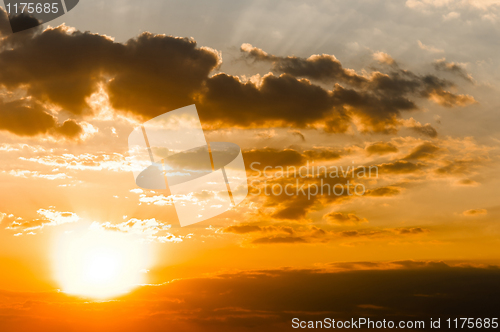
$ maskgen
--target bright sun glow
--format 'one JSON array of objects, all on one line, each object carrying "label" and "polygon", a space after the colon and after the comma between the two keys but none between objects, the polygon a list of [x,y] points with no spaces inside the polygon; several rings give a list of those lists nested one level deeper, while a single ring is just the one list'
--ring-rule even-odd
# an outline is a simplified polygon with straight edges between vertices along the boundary
[{"label": "bright sun glow", "polygon": [[147,267],[148,258],[144,245],[129,236],[119,232],[88,230],[83,233],[79,232],[62,234],[57,247],[55,258],[56,276],[64,292],[71,294],[100,299],[110,298],[128,292],[139,284],[144,283],[144,271]]}]

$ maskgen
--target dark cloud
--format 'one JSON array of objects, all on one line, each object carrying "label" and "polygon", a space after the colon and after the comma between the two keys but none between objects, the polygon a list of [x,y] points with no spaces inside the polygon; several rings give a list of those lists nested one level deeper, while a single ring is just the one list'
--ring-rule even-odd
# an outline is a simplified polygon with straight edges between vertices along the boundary
[{"label": "dark cloud", "polygon": [[401,235],[408,235],[419,234],[424,233],[429,231],[420,227],[416,227],[414,228],[404,228],[396,229],[396,232]]},{"label": "dark cloud", "polygon": [[[55,105],[75,116],[89,116],[92,112],[85,99],[102,88],[107,93],[112,106],[119,111],[146,119],[176,108],[196,103],[203,123],[208,127],[223,127],[292,126],[298,128],[320,128],[331,133],[344,133],[352,127],[354,117],[362,132],[395,133],[400,126],[401,112],[419,109],[412,97],[429,98],[445,106],[465,105],[474,101],[472,97],[454,94],[445,90],[453,84],[430,75],[420,76],[393,66],[389,74],[375,72],[366,77],[344,67],[331,55],[313,56],[307,59],[292,57],[276,57],[257,49],[248,50],[247,56],[259,61],[270,61],[280,77],[269,73],[258,82],[241,80],[237,77],[222,73],[210,76],[221,64],[220,53],[205,47],[198,47],[193,39],[145,33],[124,43],[118,43],[105,36],[79,31],[62,26],[42,31],[35,29],[27,34],[14,34],[19,37],[0,52],[0,85],[9,90],[22,89],[36,102]],[[309,79],[327,80],[348,85],[335,85],[331,91],[313,83]],[[1,12],[0,31],[5,35],[5,13]]]},{"label": "dark cloud", "polygon": [[226,227],[223,232],[230,233],[240,234],[257,233],[281,232],[290,234],[290,235],[294,233],[294,229],[290,227],[280,226],[264,226],[244,224],[245,225],[237,225]]},{"label": "dark cloud", "polygon": [[445,58],[437,60],[434,63],[434,68],[439,71],[442,71],[449,72],[458,76],[474,84],[474,80],[471,75],[467,73],[464,67],[459,64],[452,62],[447,62]]},{"label": "dark cloud", "polygon": [[[346,186],[347,179],[342,177],[338,178],[320,177],[294,177],[293,173],[288,177],[284,176],[278,179],[268,178],[263,178],[258,181],[254,180],[250,184],[254,195],[261,195],[258,196],[263,209],[269,209],[266,213],[271,217],[277,220],[290,220],[302,222],[309,222],[307,216],[310,212],[320,208],[326,204],[332,204],[353,197],[348,196]],[[354,196],[352,183],[349,189]],[[338,187],[335,194],[333,189],[336,184]]]},{"label": "dark cloud", "polygon": [[[317,202],[317,196],[311,199],[304,195],[299,195],[289,196],[284,195],[278,196],[282,201],[278,206],[277,211],[270,216],[277,219],[298,220],[306,217],[308,213],[314,206]],[[273,198],[277,196],[268,198],[268,204],[273,204],[274,202]]]},{"label": "dark cloud", "polygon": [[224,229],[224,232],[240,234],[244,234],[254,232],[260,232],[262,231],[262,227],[255,225],[239,225],[237,226],[230,226]]},{"label": "dark cloud", "polygon": [[367,262],[360,261],[362,262],[337,262],[331,263],[328,265],[336,269],[348,270],[371,269],[385,268],[388,266],[383,262],[371,262],[365,261]]},{"label": "dark cloud", "polygon": [[289,130],[289,134],[290,133],[293,135],[297,136],[304,142],[306,141],[305,136],[298,130]]},{"label": "dark cloud", "polygon": [[267,53],[260,49],[248,44],[242,44],[241,49],[249,59],[260,61],[268,61],[272,63],[272,71],[279,73],[284,73],[299,77],[306,77],[312,79],[324,81],[336,81],[349,82],[355,85],[359,85],[368,81],[364,77],[357,75],[354,71],[343,68],[342,64],[332,55],[323,54],[321,55],[314,55],[306,59],[292,56],[284,57],[278,57]]},{"label": "dark cloud", "polygon": [[357,90],[349,88],[345,88],[337,83],[332,91],[334,99],[338,105],[350,109],[347,114],[359,117],[362,121],[362,125],[361,132],[367,132],[372,131],[386,133],[392,133],[396,132],[399,125],[399,119],[401,115],[401,111],[410,111],[418,108],[414,102],[401,94],[377,94],[373,93],[369,90]]},{"label": "dark cloud", "polygon": [[471,179],[463,179],[459,181],[458,182],[459,185],[470,186],[474,186],[478,185],[478,182],[475,181]]},{"label": "dark cloud", "polygon": [[399,151],[397,147],[391,143],[387,142],[377,142],[369,145],[365,148],[366,152],[370,155],[374,154],[381,155],[398,152]]},{"label": "dark cloud", "polygon": [[[37,35],[42,31],[42,26],[39,25],[39,21],[34,17],[27,15],[15,15],[9,20],[7,13],[0,7],[0,50],[1,50],[21,44]],[[12,28],[16,31],[26,29],[28,30],[13,33]]]},{"label": "dark cloud", "polygon": [[332,241],[334,238],[333,233],[325,230],[316,226],[304,227],[299,226],[298,229],[291,232],[287,231],[288,235],[280,235],[264,236],[260,235],[249,243],[256,245],[286,244],[294,244],[317,243],[326,243]]},{"label": "dark cloud", "polygon": [[60,27],[55,29],[49,29],[26,40],[12,49],[5,50],[0,53],[0,84],[9,89],[25,88],[29,95],[42,102],[49,102],[57,105],[74,114],[81,114],[87,109],[85,98],[90,96],[97,88],[99,82],[103,80],[102,71],[118,59],[118,50],[114,51],[115,45],[109,38],[89,33],[71,32],[66,27]]},{"label": "dark cloud", "polygon": [[292,125],[299,128],[304,128],[334,116],[336,112],[334,108],[336,102],[329,92],[305,79],[298,79],[286,74],[280,76],[266,75],[258,86],[252,82],[243,82],[237,77],[222,73],[209,78],[206,83],[206,89],[198,103],[202,120],[211,122],[221,126],[255,127],[273,123],[278,126]]},{"label": "dark cloud", "polygon": [[308,321],[322,320],[327,317],[337,320],[348,320],[359,317],[369,317],[373,320],[423,320],[426,324],[424,331],[433,331],[429,327],[430,318],[436,319],[441,318],[442,326],[447,318],[463,317],[486,318],[496,317],[499,304],[500,292],[497,286],[500,275],[500,269],[484,267],[460,267],[437,261],[398,261],[394,262],[344,262],[334,263],[329,266],[306,269],[284,269],[248,271],[189,279],[177,279],[164,284],[143,286],[115,301],[95,302],[70,296],[62,292],[18,292],[0,291],[2,310],[0,325],[4,331],[31,331],[35,329],[51,331],[164,331],[166,326],[175,331],[291,331],[292,319],[296,317]]},{"label": "dark cloud", "polygon": [[55,129],[56,133],[58,133],[66,137],[73,138],[79,136],[83,131],[82,127],[74,120],[70,119],[71,120],[67,120],[60,126]]},{"label": "dark cloud", "polygon": [[356,215],[352,213],[331,212],[331,213],[326,214],[325,217],[330,223],[342,225],[348,225],[350,224],[352,225],[369,222],[365,218],[361,218]]},{"label": "dark cloud", "polygon": [[416,121],[411,121],[411,122],[405,125],[405,127],[406,127],[417,133],[421,135],[430,137],[435,139],[438,135],[437,131],[432,125],[428,123],[424,125]]},{"label": "dark cloud", "polygon": [[114,73],[114,79],[108,84],[108,90],[112,104],[115,108],[130,111],[148,117],[152,117],[167,111],[193,103],[194,94],[199,92],[209,73],[218,67],[221,60],[217,52],[208,48],[199,48],[194,40],[187,38],[179,38],[168,36],[143,33],[138,37],[130,40],[124,45],[120,45],[121,51],[117,56],[119,66]]},{"label": "dark cloud", "polygon": [[215,51],[197,48],[196,42],[190,39],[144,33],[124,44],[115,43],[108,37],[95,34],[73,31],[62,26],[54,29],[48,29],[10,50],[5,50],[0,53],[0,83],[11,89],[26,85],[29,94],[40,100],[54,103],[75,114],[89,112],[85,99],[95,92],[100,84],[105,86],[113,106],[119,110],[131,111],[146,117],[154,116],[166,111],[192,103],[192,93],[199,90],[210,72],[219,65],[219,56]]},{"label": "dark cloud", "polygon": [[4,37],[10,34],[12,34],[12,30],[10,26],[7,12],[2,8],[1,10],[0,8],[0,37]]},{"label": "dark cloud", "polygon": [[420,261],[408,260],[404,260],[402,261],[397,261],[391,262],[391,264],[402,267],[402,268],[407,269],[419,269],[424,268],[436,270],[448,269],[452,267],[449,265],[441,261],[435,262],[437,261]]},{"label": "dark cloud", "polygon": [[391,163],[385,163],[378,166],[379,174],[406,174],[415,173],[420,171],[426,166],[421,163],[415,163],[403,160],[399,160]]},{"label": "dark cloud", "polygon": [[457,176],[464,175],[468,174],[472,172],[474,168],[476,168],[479,161],[477,160],[445,160],[445,166],[440,167],[435,170],[435,174],[436,173],[443,176]]},{"label": "dark cloud", "polygon": [[24,14],[12,15],[10,18],[10,25],[14,33],[20,32],[26,30],[35,28],[39,26],[40,26],[41,22],[36,18],[32,15],[30,15],[23,13]]},{"label": "dark cloud", "polygon": [[0,99],[0,130],[4,130],[20,136],[35,136],[44,134],[63,137],[70,139],[74,139],[80,136],[83,132],[82,126],[73,120],[67,120],[61,125],[57,120],[49,111],[42,106],[36,103],[30,103],[24,100],[20,100],[9,102],[2,102]]},{"label": "dark cloud", "polygon": [[367,190],[366,194],[367,196],[382,197],[387,197],[394,196],[400,194],[401,190],[399,188],[393,187],[381,187],[375,189]]},{"label": "dark cloud", "polygon": [[[253,244],[251,245],[295,244],[299,245],[306,244],[315,244],[338,243],[355,241],[359,242],[374,241],[386,241],[389,239],[397,239],[403,237],[416,236],[429,233],[429,230],[421,227],[386,228],[372,227],[362,227],[361,224],[369,222],[366,218],[362,218],[350,213],[337,213],[333,212],[323,216],[329,223],[316,226],[311,223],[305,223],[299,218],[292,220],[290,219],[285,222],[281,221],[283,220],[268,218],[258,224],[245,224],[229,226],[222,231],[225,233],[231,233],[240,235],[243,239],[242,245]],[[336,230],[337,227],[330,225],[332,224],[342,226],[341,230]],[[356,226],[355,230],[352,226]]]},{"label": "dark cloud", "polygon": [[435,157],[436,153],[440,151],[441,149],[437,146],[429,142],[425,142],[412,150],[409,155],[404,158],[405,159],[409,160],[424,159],[431,159]]},{"label": "dark cloud", "polygon": [[259,238],[252,241],[253,244],[287,244],[301,243],[305,243],[309,242],[305,239],[301,237],[287,236],[272,236],[274,237],[269,237]]},{"label": "dark cloud", "polygon": [[489,212],[485,209],[469,209],[471,210],[467,210],[462,213],[465,216],[472,216],[485,215]]},{"label": "dark cloud", "polygon": [[284,167],[288,166],[301,165],[304,161],[304,155],[301,153],[293,149],[283,149],[285,150],[270,148],[265,148],[263,149],[256,149],[248,150],[243,152],[244,159],[248,169],[252,163],[261,163],[259,164],[255,164],[251,167],[258,169],[262,169],[267,166],[271,166],[273,167],[280,166]]},{"label": "dark cloud", "polygon": [[[252,168],[258,169],[262,169],[269,166],[275,168],[279,166],[283,167],[286,174],[286,166],[295,166],[297,169],[301,166],[305,166],[307,162],[320,161],[337,160],[350,152],[348,151],[326,148],[317,148],[308,150],[300,151],[291,148],[287,149],[267,148],[247,150],[243,152],[245,162],[248,170],[252,164]],[[273,171],[268,171],[266,172],[270,173]]]},{"label": "dark cloud", "polygon": [[[450,81],[441,79],[433,75],[418,75],[406,70],[400,69],[390,57],[385,56],[384,59],[391,59],[393,64],[388,74],[376,71],[368,75],[360,75],[353,70],[344,68],[338,60],[332,55],[314,55],[308,58],[301,58],[292,56],[282,57],[271,55],[249,44],[243,44],[241,50],[247,58],[257,61],[267,61],[271,63],[273,72],[291,75],[297,77],[302,77],[314,80],[334,82],[348,85],[370,95],[372,99],[378,101],[378,117],[388,119],[392,116],[399,116],[399,111],[410,110],[417,108],[414,102],[408,99],[409,95],[426,98],[446,107],[457,106],[464,106],[474,102],[474,98],[467,95],[457,95],[445,90],[455,85]],[[362,113],[366,113],[369,104],[361,106]],[[348,105],[359,108],[361,105],[352,105],[347,102]],[[382,131],[374,127],[374,131]],[[458,70],[452,66],[453,70]],[[372,116],[376,114],[370,112]]]},{"label": "dark cloud", "polygon": [[362,237],[373,237],[382,236],[386,234],[386,231],[382,230],[352,230],[348,231],[343,231],[338,234],[342,237],[345,237],[352,238],[357,237],[355,238]]},{"label": "dark cloud", "polygon": [[345,155],[349,153],[345,151],[323,148],[317,148],[315,149],[307,150],[303,152],[304,156],[305,156],[311,161],[317,161],[334,160],[339,159]]}]

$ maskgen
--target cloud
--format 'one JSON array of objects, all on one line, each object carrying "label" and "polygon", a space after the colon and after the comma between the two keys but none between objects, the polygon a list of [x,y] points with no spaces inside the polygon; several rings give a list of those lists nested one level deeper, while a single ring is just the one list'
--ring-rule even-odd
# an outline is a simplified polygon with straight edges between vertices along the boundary
[{"label": "cloud", "polygon": [[[409,111],[418,109],[417,104],[409,97],[420,98],[426,98],[444,106],[452,104],[456,106],[464,106],[474,102],[473,97],[466,95],[456,95],[444,89],[455,86],[452,82],[444,80],[432,75],[418,75],[406,70],[401,69],[397,66],[391,66],[389,73],[384,73],[377,71],[367,74],[361,75],[350,69],[345,69],[333,55],[314,55],[308,58],[301,58],[292,56],[282,57],[271,55],[260,49],[244,43],[241,48],[245,58],[257,61],[263,61],[271,63],[271,72],[285,75],[319,81],[335,82],[335,86],[331,93],[337,110],[336,127],[347,130],[351,118],[359,118],[361,123],[356,125],[360,131],[393,132],[397,130],[398,122],[402,111]],[[387,54],[378,52],[374,56],[379,60],[395,64],[393,60]],[[431,136],[430,124],[424,127]],[[324,129],[329,132],[328,124]]]},{"label": "cloud", "polygon": [[381,230],[352,230],[348,231],[344,231],[340,232],[340,236],[348,238],[357,238],[372,237],[376,237],[381,236],[385,234],[385,231]]},{"label": "cloud", "polygon": [[[42,31],[43,27],[36,18],[29,15],[14,15],[9,19],[7,12],[2,8],[0,8],[0,35],[1,41],[0,50],[14,47],[32,38]],[[19,32],[13,34],[13,30]]]},{"label": "cloud", "polygon": [[469,179],[463,179],[459,181],[458,180],[458,184],[464,186],[475,186],[479,185],[479,183],[473,180]]},{"label": "cloud", "polygon": [[435,157],[436,153],[440,151],[441,149],[437,146],[429,142],[426,142],[422,144],[413,149],[410,154],[403,159],[410,160],[431,159]]},{"label": "cloud", "polygon": [[178,236],[168,232],[172,225],[161,222],[155,218],[147,219],[132,218],[124,222],[115,224],[110,222],[99,223],[94,221],[90,227],[92,229],[97,229],[112,230],[139,236],[148,241],[156,241],[162,243],[171,242],[175,243],[182,242],[185,236]]},{"label": "cloud", "polygon": [[48,209],[38,209],[37,214],[42,218],[26,221],[20,218],[18,218],[9,225],[6,229],[19,231],[24,232],[32,232],[36,230],[41,229],[45,227],[49,227],[56,226],[68,223],[74,223],[78,222],[81,218],[77,214],[73,212],[61,212],[52,208]]},{"label": "cloud", "polygon": [[467,95],[459,95],[453,94],[447,91],[440,90],[436,90],[429,93],[429,98],[438,104],[445,107],[465,106],[476,103],[478,102],[471,96]]},{"label": "cloud", "polygon": [[381,187],[379,188],[374,189],[370,190],[367,190],[366,194],[367,196],[380,197],[389,197],[394,196],[400,194],[401,190],[399,188],[393,187]]},{"label": "cloud", "polygon": [[[298,223],[286,223],[286,227],[279,223],[267,221],[267,225],[243,224],[230,226],[224,229],[223,233],[233,233],[241,236],[245,239],[244,244],[259,245],[286,244],[301,244],[326,243],[336,241],[343,236],[342,232],[338,233],[315,226]],[[350,217],[358,223],[366,222],[366,218],[358,221],[354,215]],[[361,234],[365,235],[368,234],[368,231]]]},{"label": "cloud", "polygon": [[352,213],[331,212],[324,216],[330,223],[341,225],[354,225],[362,223],[366,223],[369,221],[365,218],[360,218],[353,213]]},{"label": "cloud", "polygon": [[428,232],[429,231],[420,227],[416,227],[414,228],[404,228],[396,229],[396,232],[401,235],[412,234],[419,234]]},{"label": "cloud", "polygon": [[241,50],[247,58],[257,61],[269,61],[273,64],[272,71],[279,73],[284,73],[298,77],[306,77],[312,79],[326,81],[335,80],[345,82],[351,82],[355,84],[359,84],[367,79],[358,75],[352,70],[343,68],[342,64],[332,55],[325,54],[319,55],[313,55],[306,59],[292,56],[282,57],[271,55],[258,48],[246,43],[241,46]]},{"label": "cloud", "polygon": [[9,175],[17,177],[26,178],[30,177],[33,178],[40,178],[50,180],[59,180],[68,179],[72,178],[72,177],[64,173],[46,174],[40,174],[40,173],[36,171],[22,170],[16,169],[18,170],[12,170],[8,172]]},{"label": "cloud", "polygon": [[395,60],[388,54],[383,52],[379,52],[381,51],[373,53],[373,58],[379,62],[382,63],[390,65],[392,65],[396,64]]},{"label": "cloud", "polygon": [[[108,87],[111,102],[114,108],[127,110],[147,117],[151,117],[182,106],[192,103],[193,94],[197,93],[201,89],[209,74],[219,66],[221,62],[220,54],[214,50],[206,47],[198,48],[196,43],[193,39],[143,33],[138,37],[130,40],[125,44],[120,46],[124,52],[123,61],[115,73],[115,78],[110,83]],[[109,60],[116,60],[114,57]]]},{"label": "cloud", "polygon": [[[268,217],[283,221],[286,220],[292,220],[302,222],[310,222],[306,218],[310,212],[329,204],[339,203],[341,201],[350,199],[354,193],[352,183],[349,188],[351,196],[348,195],[346,186],[348,181],[349,172],[348,170],[345,177],[339,175],[330,169],[327,173],[320,172],[321,176],[305,176],[306,165],[304,165],[290,170],[287,176],[288,171],[286,167],[283,173],[266,171],[265,177],[251,179],[249,183],[251,194],[256,202],[261,206],[260,213],[265,213]],[[302,170],[302,176],[298,174]],[[368,170],[365,175],[368,177]]]},{"label": "cloud", "polygon": [[[366,164],[367,168],[371,167],[374,177],[363,179],[351,179],[350,172],[346,178],[331,178],[333,163],[317,163],[327,168],[326,174],[322,170],[319,177],[315,168],[315,176],[309,171],[309,177],[300,177],[297,172],[306,166],[305,161],[318,160],[318,155],[334,156],[337,154],[343,157],[339,163],[344,165],[351,160],[346,160],[345,156],[351,154],[353,159],[363,156],[362,148],[358,146],[346,147],[342,150],[318,148],[313,153],[292,149],[292,158],[281,159],[281,157],[276,158],[283,166],[283,170],[273,166],[265,171],[267,176],[256,177],[257,172],[261,172],[266,165],[274,165],[273,154],[280,155],[279,149],[255,149],[256,155],[247,159],[247,167],[249,161],[259,160],[260,164],[251,166],[258,171],[250,173],[252,178],[250,182],[252,201],[258,204],[261,216],[256,215],[254,221],[265,221],[264,215],[276,221],[296,221],[300,223],[308,223],[319,218],[317,212],[328,207],[379,197],[394,197],[415,187],[410,183],[436,181],[436,176],[454,178],[450,185],[456,185],[466,177],[470,177],[491,161],[490,148],[475,143],[472,138],[460,139],[445,138],[428,141],[412,137],[399,137],[386,142],[365,143],[365,153],[372,156],[386,156],[383,161],[372,165]],[[329,189],[341,186],[345,188],[347,178],[352,185],[359,183],[365,186],[365,194],[361,197],[347,195],[345,190],[343,194],[330,193]],[[273,186],[277,189],[286,187],[289,192],[298,194],[291,197],[283,192],[274,192]],[[321,188],[317,195],[306,196],[309,187],[314,194],[316,187]],[[305,193],[296,190],[301,186],[305,189]],[[400,182],[392,182],[395,177]],[[473,185],[478,182],[468,182]],[[294,163],[290,167],[286,165]]]},{"label": "cloud", "polygon": [[7,102],[0,100],[0,130],[4,130],[19,136],[28,136],[47,135],[72,139],[79,138],[84,132],[82,125],[73,120],[67,120],[61,124],[57,120],[49,111],[42,106],[36,103],[30,103],[23,100],[19,100]]},{"label": "cloud", "polygon": [[[128,112],[133,112],[136,116],[151,117],[193,102],[193,94],[200,90],[209,73],[220,64],[220,54],[208,48],[198,48],[195,41],[191,39],[144,33],[124,44],[116,43],[108,37],[89,33],[83,33],[63,26],[36,33],[0,52],[0,85],[12,91],[22,89],[33,102],[30,106],[21,105],[21,102],[5,104],[1,107],[0,118],[4,128],[16,134],[25,135],[46,134],[52,127],[54,133],[74,138],[81,131],[73,119],[59,126],[51,115],[39,105],[50,105],[52,114],[61,109],[75,116],[89,116],[93,112],[86,100],[103,85],[113,108]],[[2,9],[2,24],[5,24],[5,15]],[[19,115],[17,120],[11,115],[14,111]],[[50,67],[50,76],[46,73]],[[25,121],[27,117],[33,121]]]},{"label": "cloud", "polygon": [[301,243],[305,243],[309,242],[305,239],[301,237],[287,236],[272,236],[274,237],[269,237],[259,238],[252,241],[253,244],[287,244]]},{"label": "cloud", "polygon": [[127,161],[123,155],[116,153],[109,154],[105,153],[93,154],[89,153],[77,155],[69,154],[66,153],[61,155],[53,154],[28,158],[24,157],[20,157],[20,160],[36,163],[43,165],[57,167],[57,168],[61,167],[73,170],[90,170],[99,171],[103,170],[120,171],[124,171],[128,172],[133,170],[132,165]]},{"label": "cloud", "polygon": [[437,261],[422,261],[408,260],[404,260],[402,261],[397,261],[391,262],[394,266],[399,266],[405,269],[419,269],[424,268],[431,269],[435,269],[439,270],[444,269],[449,269],[451,266],[441,261],[435,262]]},{"label": "cloud", "polygon": [[285,171],[287,166],[299,166],[306,165],[307,162],[311,163],[314,161],[330,161],[340,159],[345,155],[349,154],[349,151],[336,149],[319,147],[307,150],[300,151],[292,148],[284,149],[279,149],[266,147],[261,149],[254,149],[242,151],[247,169],[255,168],[256,169],[262,169],[269,166],[275,168],[279,166],[283,167]]},{"label": "cloud", "polygon": [[478,167],[480,160],[470,160],[472,159],[463,160],[457,159],[459,160],[448,160],[444,161],[445,165],[438,168],[433,171],[440,176],[460,176],[472,173],[474,169]]},{"label": "cloud", "polygon": [[[332,98],[331,93],[306,79],[299,79],[287,74],[276,76],[269,74],[264,76],[258,85],[250,81],[242,82],[238,77],[220,73],[209,78],[206,83],[207,92],[201,95],[198,103],[202,120],[221,126],[253,127],[266,126],[273,123],[277,126],[285,126],[292,125],[298,128],[303,128],[314,125],[323,120],[338,117],[342,110],[334,110],[335,105],[343,103]],[[342,126],[348,126],[344,122]]]},{"label": "cloud", "polygon": [[51,221],[51,225],[58,225],[62,224],[67,223],[77,222],[80,218],[76,213],[70,212],[60,212],[53,209],[41,209],[36,212],[40,215]]},{"label": "cloud", "polygon": [[[268,218],[258,224],[249,224],[233,225],[224,229],[222,233],[229,233],[236,234],[242,237],[242,246],[253,245],[262,245],[285,244],[292,245],[337,243],[344,244],[345,240],[349,244],[354,241],[358,243],[369,241],[387,241],[387,239],[399,239],[403,237],[417,237],[424,234],[429,233],[429,230],[421,227],[407,227],[391,228],[369,227],[361,227],[361,224],[368,223],[367,218],[361,218],[352,213],[341,213],[333,212],[324,216],[327,222],[317,226],[310,223],[306,223],[299,219],[294,221],[290,220],[284,223],[277,219]],[[337,230],[338,226],[342,226],[341,230]]]},{"label": "cloud", "polygon": [[454,62],[447,62],[445,58],[441,58],[443,59],[436,60],[434,63],[434,68],[439,71],[443,71],[452,73],[472,83],[474,83],[475,82],[471,75],[467,73],[465,69],[463,64],[459,64]]},{"label": "cloud", "polygon": [[469,209],[471,210],[467,210],[462,213],[465,216],[472,216],[485,215],[489,212],[485,209]]},{"label": "cloud", "polygon": [[306,141],[305,136],[298,130],[289,130],[288,132],[293,135],[297,136],[304,142]]},{"label": "cloud", "polygon": [[[53,103],[74,114],[83,114],[91,112],[85,100],[97,89],[100,84],[104,84],[112,105],[116,108],[151,117],[172,109],[189,104],[193,93],[200,89],[208,74],[220,64],[219,53],[207,48],[197,48],[196,42],[191,39],[144,33],[124,44],[116,43],[108,37],[89,33],[84,33],[62,26],[46,30],[10,50],[0,52],[0,83],[10,89],[25,86],[28,94],[39,101]],[[50,76],[46,74],[47,66],[51,68]],[[58,54],[66,54],[62,59]]]},{"label": "cloud", "polygon": [[437,131],[432,125],[428,123],[424,125],[412,118],[409,119],[401,121],[404,127],[408,128],[413,131],[419,134],[433,138],[436,138],[438,135]]},{"label": "cloud", "polygon": [[222,231],[229,233],[241,234],[256,233],[282,232],[290,234],[290,235],[294,233],[294,229],[290,227],[280,226],[264,226],[245,224],[240,225],[235,225],[227,227]]},{"label": "cloud", "polygon": [[0,37],[4,37],[10,34],[12,34],[12,29],[11,29],[9,21],[7,12],[2,8],[2,10],[0,10]]},{"label": "cloud", "polygon": [[[67,295],[63,292],[21,292],[1,291],[0,302],[4,313],[0,318],[0,324],[5,331],[59,330],[84,331],[105,329],[129,332],[141,329],[155,332],[164,330],[167,325],[171,330],[215,332],[257,330],[266,332],[289,330],[293,318],[314,322],[328,317],[337,320],[350,320],[354,317],[369,317],[374,321],[386,319],[389,311],[393,321],[407,320],[429,322],[431,318],[444,320],[448,317],[494,317],[497,313],[500,295],[497,284],[500,273],[499,267],[482,267],[460,266],[438,261],[411,261],[375,262],[336,262],[312,268],[293,269],[289,268],[241,271],[174,280],[162,284],[144,285],[114,301],[103,301],[95,302]],[[490,299],[486,306],[484,294]],[[435,308],[441,308],[437,314]]]},{"label": "cloud", "polygon": [[268,166],[277,167],[275,166],[280,166],[284,167],[288,166],[299,165],[304,162],[304,155],[301,153],[293,149],[286,149],[282,150],[273,148],[266,148],[262,149],[256,149],[248,150],[243,152],[245,162],[247,165],[247,169],[253,163],[257,163],[252,166],[254,168],[262,168]]},{"label": "cloud", "polygon": [[[305,195],[285,196],[283,194],[282,200],[284,200],[277,208],[275,212],[271,214],[271,217],[278,219],[298,220],[304,218],[307,214],[314,206],[316,202],[316,198],[310,199]],[[272,204],[275,197],[271,197],[267,200]]]},{"label": "cloud", "polygon": [[[484,11],[493,11],[497,9],[500,4],[499,0],[481,0],[473,1],[451,0],[440,0],[436,1],[432,0],[406,0],[406,6],[412,9],[418,10],[427,13],[431,13],[432,10],[441,9],[449,10],[454,9],[459,9],[464,10],[469,12],[472,10],[476,9]],[[450,14],[454,13],[453,10]]]},{"label": "cloud", "polygon": [[444,50],[436,48],[436,47],[431,46],[423,44],[420,40],[417,40],[418,44],[421,49],[434,53],[443,53],[444,51]]},{"label": "cloud", "polygon": [[461,14],[457,12],[452,11],[447,14],[443,15],[443,20],[446,21],[447,21],[460,18]]},{"label": "cloud", "polygon": [[230,226],[225,229],[224,228],[224,232],[240,234],[244,234],[254,232],[259,232],[263,231],[262,227],[261,226],[253,225],[239,225],[237,226]]},{"label": "cloud", "polygon": [[9,143],[4,143],[0,144],[0,151],[6,152],[19,151],[26,151],[31,153],[35,153],[46,152],[47,150],[43,147],[39,145],[31,145],[23,143],[7,144]]},{"label": "cloud", "polygon": [[365,148],[366,152],[370,155],[374,154],[381,155],[398,152],[399,151],[397,147],[391,143],[387,142],[377,142],[369,145]]},{"label": "cloud", "polygon": [[[123,43],[119,43],[106,36],[79,31],[63,26],[35,32],[0,52],[0,85],[10,91],[21,91],[30,101],[30,105],[18,105],[22,112],[38,120],[27,123],[20,120],[11,120],[2,128],[18,135],[60,135],[70,138],[78,137],[85,128],[76,120],[91,117],[97,111],[90,104],[90,97],[97,93],[106,95],[112,109],[125,116],[146,119],[189,104],[196,103],[202,121],[207,128],[228,127],[254,128],[271,126],[321,129],[327,132],[346,133],[355,126],[359,131],[393,133],[400,127],[401,113],[418,109],[416,98],[430,99],[446,107],[463,106],[475,101],[472,96],[454,94],[446,90],[454,84],[431,75],[420,75],[392,66],[389,73],[374,72],[361,75],[343,66],[333,55],[313,55],[308,58],[274,56],[247,44],[242,45],[242,52],[250,59],[269,62],[277,75],[270,73],[258,79],[247,80],[221,72],[211,75],[222,63],[220,53],[207,47],[199,47],[194,39],[144,33]],[[59,125],[53,117],[63,111],[72,117]],[[331,91],[315,84],[311,80],[335,82]],[[0,118],[6,114],[2,109]]]},{"label": "cloud", "polygon": [[415,163],[404,160],[399,160],[394,162],[389,163],[385,163],[377,166],[379,170],[379,174],[407,174],[420,172],[425,166],[424,164],[420,163]]}]

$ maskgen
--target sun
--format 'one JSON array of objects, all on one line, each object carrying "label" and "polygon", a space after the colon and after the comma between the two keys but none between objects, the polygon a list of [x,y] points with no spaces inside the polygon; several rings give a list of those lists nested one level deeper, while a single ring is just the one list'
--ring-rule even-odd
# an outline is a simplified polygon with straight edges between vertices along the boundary
[{"label": "sun", "polygon": [[148,266],[148,255],[144,244],[129,235],[114,231],[92,230],[61,234],[58,243],[54,261],[56,278],[60,284],[63,291],[69,294],[82,296],[97,299],[108,299],[128,292],[140,284],[145,282],[145,276],[144,272]]}]

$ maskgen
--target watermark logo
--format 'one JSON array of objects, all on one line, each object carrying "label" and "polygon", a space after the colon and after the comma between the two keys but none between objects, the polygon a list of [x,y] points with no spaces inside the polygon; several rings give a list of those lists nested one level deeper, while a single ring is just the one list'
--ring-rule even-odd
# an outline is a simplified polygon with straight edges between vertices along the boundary
[{"label": "watermark logo", "polygon": [[4,0],[5,8],[7,12],[12,30],[15,33],[35,27],[53,20],[63,15],[73,9],[79,2],[79,0],[39,0],[35,1],[23,0],[18,1],[8,0]]},{"label": "watermark logo", "polygon": [[247,177],[242,152],[238,145],[226,142],[213,142],[207,143],[195,105],[191,105],[186,107],[165,113],[146,122],[142,126],[135,128],[129,136],[128,143],[135,181],[138,186],[145,189],[160,190],[166,190],[172,198],[181,226],[187,226],[217,216],[242,202],[248,193]]},{"label": "watermark logo", "polygon": [[366,188],[363,181],[378,179],[379,171],[377,166],[354,165],[354,161],[349,165],[345,166],[329,165],[314,165],[315,162],[307,160],[305,164],[299,167],[293,166],[264,166],[259,162],[254,162],[250,164],[250,169],[255,172],[249,177],[250,186],[252,195],[277,196],[285,195],[288,196],[298,196],[303,195],[310,199],[315,196],[324,196],[322,195],[343,197],[350,196],[363,196],[366,192]]}]

